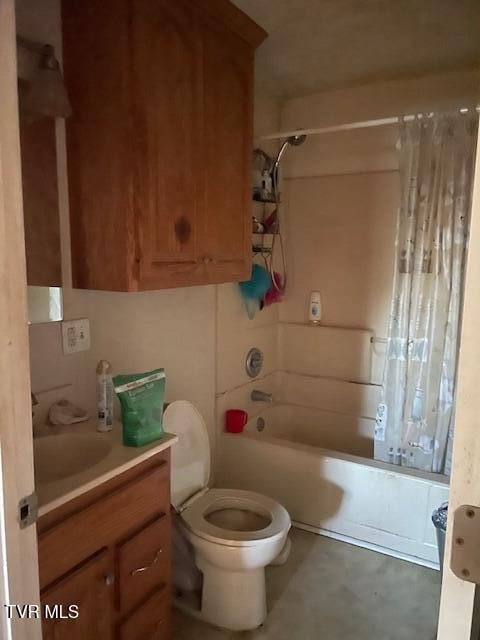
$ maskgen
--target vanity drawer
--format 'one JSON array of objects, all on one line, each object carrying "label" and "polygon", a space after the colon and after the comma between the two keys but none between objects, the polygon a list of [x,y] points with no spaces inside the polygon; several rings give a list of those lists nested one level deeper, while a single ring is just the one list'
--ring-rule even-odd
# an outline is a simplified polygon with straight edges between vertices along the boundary
[{"label": "vanity drawer", "polygon": [[119,640],[166,640],[169,638],[170,616],[170,599],[169,588],[159,589],[125,621],[120,625],[118,634]]},{"label": "vanity drawer", "polygon": [[123,485],[118,486],[91,504],[70,515],[57,524],[38,535],[40,587],[44,588],[63,575],[99,549],[110,545],[127,536],[153,519],[169,512],[169,464],[164,461]]},{"label": "vanity drawer", "polygon": [[117,585],[117,607],[125,613],[131,610],[141,602],[149,593],[170,583],[170,516],[165,514],[152,522],[140,531],[116,547]]}]

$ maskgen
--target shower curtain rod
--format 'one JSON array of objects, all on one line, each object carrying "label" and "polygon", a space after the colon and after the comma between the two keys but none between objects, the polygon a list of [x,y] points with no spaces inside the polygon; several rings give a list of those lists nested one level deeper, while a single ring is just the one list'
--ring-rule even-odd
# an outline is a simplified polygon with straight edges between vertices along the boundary
[{"label": "shower curtain rod", "polygon": [[[367,128],[378,127],[388,125],[398,124],[402,121],[410,121],[420,117],[424,117],[430,115],[430,111],[428,114],[423,113],[403,115],[364,121],[359,121],[319,128],[301,129],[276,133],[259,137],[258,140],[264,141],[281,139],[293,136],[306,135],[314,135],[344,131]],[[480,104],[473,107],[458,108],[459,113],[465,113],[474,108],[479,114],[480,110]]]}]

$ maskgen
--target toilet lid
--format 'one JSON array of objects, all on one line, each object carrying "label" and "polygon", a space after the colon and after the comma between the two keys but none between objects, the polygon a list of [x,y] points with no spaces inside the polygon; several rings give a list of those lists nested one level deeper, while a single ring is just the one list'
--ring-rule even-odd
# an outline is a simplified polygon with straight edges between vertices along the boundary
[{"label": "toilet lid", "polygon": [[165,431],[178,436],[178,441],[171,449],[171,503],[177,510],[190,497],[207,486],[210,475],[210,448],[208,434],[204,420],[194,405],[187,401],[175,401],[168,406],[164,413],[163,424]]}]

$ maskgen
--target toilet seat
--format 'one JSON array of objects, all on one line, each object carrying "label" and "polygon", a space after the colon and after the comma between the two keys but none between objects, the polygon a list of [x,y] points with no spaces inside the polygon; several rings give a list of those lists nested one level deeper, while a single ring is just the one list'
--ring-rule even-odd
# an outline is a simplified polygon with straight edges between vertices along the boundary
[{"label": "toilet seat", "polygon": [[[291,525],[290,516],[284,507],[269,497],[250,491],[230,489],[208,489],[210,474],[210,449],[207,429],[202,417],[194,406],[186,401],[177,401],[170,404],[164,413],[163,420],[165,430],[178,436],[179,440],[171,451],[171,501],[185,527],[191,534],[214,544],[232,547],[260,547],[267,543],[272,543],[285,536]],[[243,530],[241,525],[235,529],[235,517],[248,524]],[[206,518],[215,513],[221,517],[214,523]],[[232,523],[232,528],[218,524],[220,522]],[[262,519],[266,521],[256,527]]]},{"label": "toilet seat", "polygon": [[[221,545],[240,547],[253,546],[272,541],[283,536],[290,527],[290,518],[287,511],[280,504],[266,496],[251,491],[228,489],[211,489],[200,496],[181,513],[181,518],[193,534],[210,542]],[[237,509],[252,512],[269,519],[269,524],[261,529],[242,531],[217,526],[208,521],[205,517],[220,509]]]}]

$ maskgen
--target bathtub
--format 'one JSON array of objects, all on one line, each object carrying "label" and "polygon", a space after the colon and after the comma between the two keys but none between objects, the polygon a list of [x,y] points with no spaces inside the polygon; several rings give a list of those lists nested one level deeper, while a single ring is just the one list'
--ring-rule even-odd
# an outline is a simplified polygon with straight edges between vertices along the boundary
[{"label": "bathtub", "polygon": [[263,493],[277,500],[287,508],[296,526],[434,568],[439,567],[434,528],[430,519],[433,509],[448,499],[448,479],[444,476],[403,468],[373,460],[373,420],[292,405],[273,405],[249,420],[242,434],[221,433],[218,442],[215,486],[246,489]]}]

